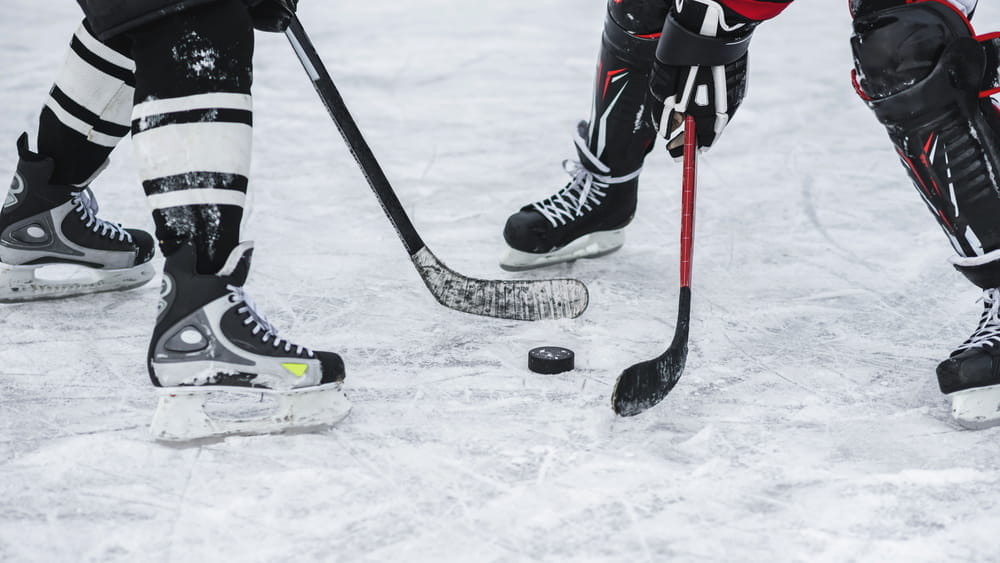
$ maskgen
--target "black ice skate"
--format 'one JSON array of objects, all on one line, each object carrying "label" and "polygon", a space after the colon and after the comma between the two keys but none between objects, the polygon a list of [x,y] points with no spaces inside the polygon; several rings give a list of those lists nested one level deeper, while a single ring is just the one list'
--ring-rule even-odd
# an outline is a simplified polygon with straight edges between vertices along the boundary
[{"label": "black ice skate", "polygon": [[526,206],[509,218],[504,229],[504,236],[508,248],[499,263],[504,270],[519,271],[577,259],[598,257],[619,249],[624,243],[624,229],[634,217],[639,170],[619,176],[611,176],[609,168],[590,152],[585,139],[587,123],[579,122],[575,142],[580,161],[564,161],[564,167],[573,179],[563,188],[548,198]]},{"label": "black ice skate", "polygon": [[0,212],[0,302],[14,302],[56,298],[105,291],[130,289],[147,283],[154,275],[154,269],[149,263],[154,251],[153,239],[147,232],[127,228],[96,218],[98,207],[88,187],[51,185],[54,161],[30,151],[27,144],[27,135],[22,135],[17,143],[20,159],[15,176]]},{"label": "black ice skate", "polygon": [[985,289],[983,295],[984,309],[978,326],[974,333],[936,368],[940,390],[951,398],[953,418],[962,426],[971,429],[986,428],[1000,424],[1000,288]]},{"label": "black ice skate", "polygon": [[956,258],[952,260],[956,268],[984,291],[982,300],[984,308],[978,326],[971,336],[952,353],[950,357],[938,366],[937,375],[941,391],[951,398],[953,418],[963,427],[977,429],[1000,425],[1000,249],[981,256]]},{"label": "black ice skate", "polygon": [[[234,248],[220,272],[204,276],[195,272],[196,256],[191,244],[185,244],[166,260],[158,317],[148,353],[148,367],[153,384],[159,387],[160,399],[151,427],[154,438],[165,440],[186,440],[235,434],[253,434],[332,425],[346,417],[351,407],[341,389],[345,374],[343,361],[338,354],[311,350],[279,337],[273,326],[260,314],[244,291],[243,286],[249,271],[253,243],[245,242]],[[271,412],[255,417],[240,413],[232,417],[217,418],[205,410],[205,403],[212,392],[252,394],[259,400],[263,394],[273,401]]]}]

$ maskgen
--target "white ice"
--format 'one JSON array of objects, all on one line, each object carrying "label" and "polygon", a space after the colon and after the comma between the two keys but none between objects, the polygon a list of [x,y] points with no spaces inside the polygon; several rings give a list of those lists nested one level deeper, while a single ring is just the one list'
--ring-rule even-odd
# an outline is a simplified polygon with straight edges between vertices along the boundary
[{"label": "white ice", "polygon": [[[618,420],[609,407],[611,387],[622,368],[661,353],[672,335],[676,315],[680,168],[658,146],[646,162],[638,213],[620,253],[526,275],[576,277],[591,285],[592,306],[581,319],[519,324],[464,315],[439,307],[428,294],[282,35],[258,36],[253,210],[244,233],[258,245],[249,289],[262,310],[293,340],[344,354],[354,412],[339,427],[321,434],[237,438],[187,449],[152,442],[147,429],[156,400],[143,362],[160,283],[125,293],[0,308],[0,561],[1000,561],[999,429],[971,433],[954,425],[933,369],[976,326],[978,292],[946,263],[951,248],[907,179],[882,129],[850,87],[849,15],[843,2],[801,0],[755,34],[749,97],[718,145],[700,163],[690,362],[680,384],[665,402],[639,417]],[[310,0],[302,3],[301,16],[380,161],[430,248],[450,266],[471,276],[512,278],[497,267],[506,215],[562,186],[576,120],[587,116],[605,0],[362,2]],[[16,135],[31,129],[80,14],[72,1],[4,0],[0,29],[0,139],[5,141],[0,176],[13,174]],[[106,219],[152,228],[127,140],[94,188]],[[577,351],[577,370],[543,377],[526,370],[528,349],[557,344]],[[986,2],[976,18],[983,31],[1000,25],[997,3]]]}]

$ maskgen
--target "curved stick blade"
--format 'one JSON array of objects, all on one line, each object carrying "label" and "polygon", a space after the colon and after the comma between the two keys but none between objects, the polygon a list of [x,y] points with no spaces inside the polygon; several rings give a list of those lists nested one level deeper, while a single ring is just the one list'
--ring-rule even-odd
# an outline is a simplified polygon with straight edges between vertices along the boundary
[{"label": "curved stick blade", "polygon": [[662,401],[674,387],[682,375],[688,350],[688,339],[690,319],[690,287],[682,287],[679,300],[678,320],[673,340],[667,350],[659,357],[636,364],[624,370],[618,379],[612,397],[612,405],[615,413],[621,416],[633,416],[641,413]]},{"label": "curved stick blade", "polygon": [[666,352],[657,358],[636,364],[626,369],[618,378],[612,398],[613,409],[619,416],[634,416],[661,402],[677,383],[683,371],[686,359],[690,314],[690,288],[693,247],[697,156],[696,125],[693,116],[687,115],[684,122],[684,162],[683,166],[680,271],[681,284],[678,311],[678,319],[673,340]]},{"label": "curved stick blade", "polygon": [[579,317],[586,309],[589,302],[589,293],[585,284],[574,279],[524,280],[486,280],[467,277],[449,268],[424,246],[411,257],[427,287],[438,302],[445,306],[462,312],[503,319],[529,321]]}]

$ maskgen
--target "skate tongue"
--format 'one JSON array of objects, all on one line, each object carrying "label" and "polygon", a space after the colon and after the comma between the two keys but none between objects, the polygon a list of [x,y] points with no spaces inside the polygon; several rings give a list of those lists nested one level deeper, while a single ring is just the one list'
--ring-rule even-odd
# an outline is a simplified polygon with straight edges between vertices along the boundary
[{"label": "skate tongue", "polygon": [[232,278],[232,285],[243,286],[249,273],[249,269],[254,245],[253,241],[245,241],[236,246],[231,252],[227,260],[220,270],[215,274],[218,276]]}]

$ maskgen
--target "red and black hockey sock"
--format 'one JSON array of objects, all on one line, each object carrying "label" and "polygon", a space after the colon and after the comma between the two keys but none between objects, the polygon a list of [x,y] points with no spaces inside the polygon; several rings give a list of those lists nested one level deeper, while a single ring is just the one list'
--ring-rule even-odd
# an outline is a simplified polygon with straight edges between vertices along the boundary
[{"label": "red and black hockey sock", "polygon": [[240,240],[240,226],[248,183],[252,130],[251,82],[254,39],[250,16],[241,0],[224,0],[163,18],[126,34],[132,39],[136,71],[135,105],[132,115],[132,133],[141,179],[153,215],[161,251],[168,257],[187,241],[193,242],[198,254],[198,272],[206,274],[218,271]]}]

